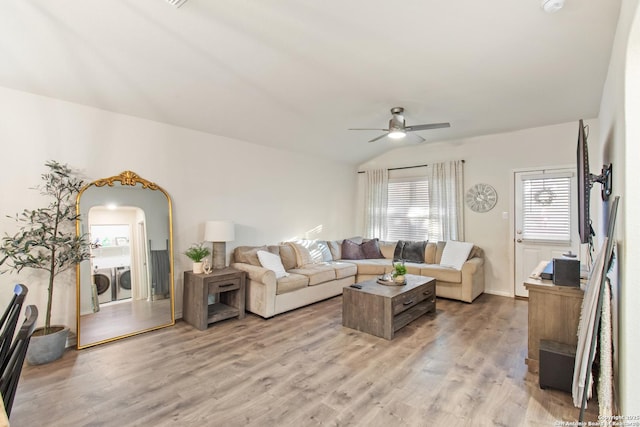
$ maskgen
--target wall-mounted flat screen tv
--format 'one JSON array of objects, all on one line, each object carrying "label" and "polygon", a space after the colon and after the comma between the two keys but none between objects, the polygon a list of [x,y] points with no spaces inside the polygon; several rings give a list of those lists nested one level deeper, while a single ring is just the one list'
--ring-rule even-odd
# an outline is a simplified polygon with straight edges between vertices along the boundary
[{"label": "wall-mounted flat screen tv", "polygon": [[594,234],[591,224],[590,213],[590,192],[592,184],[589,168],[587,137],[585,133],[585,129],[582,118],[579,122],[577,149],[577,158],[578,216],[578,223],[580,239],[581,244],[590,243],[591,239]]},{"label": "wall-mounted flat screen tv", "polygon": [[585,126],[582,119],[580,119],[578,133],[577,149],[578,207],[578,225],[581,244],[592,243],[592,238],[595,234],[591,224],[590,213],[590,193],[594,182],[600,183],[603,187],[601,192],[602,200],[607,201],[612,192],[612,164],[604,165],[600,175],[595,175],[590,173],[588,149],[588,126]]}]

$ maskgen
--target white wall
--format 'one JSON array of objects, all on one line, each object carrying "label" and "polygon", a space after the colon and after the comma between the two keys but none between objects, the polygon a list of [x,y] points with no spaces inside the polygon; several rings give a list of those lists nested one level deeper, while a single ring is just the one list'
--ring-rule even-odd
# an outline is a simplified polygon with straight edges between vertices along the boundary
[{"label": "white wall", "polygon": [[637,163],[640,158],[640,75],[640,10],[637,0],[623,0],[599,116],[601,124],[600,140],[603,157],[613,163],[614,173],[613,194],[622,196],[616,226],[616,237],[618,245],[619,277],[617,283],[613,288],[614,336],[616,371],[616,392],[622,414],[637,416],[640,412],[640,371],[638,365],[640,350],[637,327],[640,322],[640,287],[637,279],[640,275],[640,221],[640,188],[637,184],[640,180],[640,170]]},{"label": "white wall", "polygon": [[[464,216],[465,228],[465,240],[476,244],[485,250],[485,292],[499,295],[514,296],[513,257],[513,173],[516,169],[572,166],[576,165],[576,149],[578,126],[577,119],[575,122],[505,133],[482,136],[450,142],[422,144],[394,150],[360,165],[360,170],[381,167],[398,167],[433,163],[451,160],[465,159],[464,172],[464,186],[465,192],[476,183],[490,183],[498,192],[498,202],[494,209],[486,213],[475,213],[465,206]],[[592,119],[584,122],[590,125],[591,135],[598,135],[598,120]],[[596,150],[591,159],[592,169],[599,169],[599,157]],[[502,215],[506,212],[506,220]]]},{"label": "white wall", "polygon": [[[46,160],[53,159],[83,170],[89,180],[116,175],[125,170],[131,170],[163,187],[173,199],[175,275],[177,292],[176,311],[181,314],[182,272],[190,267],[190,262],[182,253],[191,243],[203,240],[204,221],[231,218],[236,224],[236,241],[226,245],[229,253],[234,246],[275,243],[298,235],[331,239],[354,234],[355,167],[348,165],[199,132],[8,89],[0,87],[0,150],[4,160],[0,172],[0,234],[15,232],[15,224],[4,216],[41,205],[40,195],[26,189],[38,184]],[[0,275],[0,307],[8,303],[14,283],[21,280],[30,288],[27,304],[36,304],[43,313],[46,306],[46,287],[42,286],[43,278],[24,271],[20,276]],[[54,321],[75,327],[75,272],[55,288]]]}]

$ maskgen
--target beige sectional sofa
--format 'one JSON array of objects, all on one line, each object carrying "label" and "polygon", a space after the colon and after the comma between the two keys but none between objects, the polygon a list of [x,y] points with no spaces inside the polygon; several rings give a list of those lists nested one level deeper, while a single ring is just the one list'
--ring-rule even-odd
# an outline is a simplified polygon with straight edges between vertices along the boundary
[{"label": "beige sectional sofa", "polygon": [[[246,310],[266,318],[341,294],[343,287],[379,276],[392,270],[392,264],[396,242],[379,242],[380,252],[384,258],[368,259],[342,259],[342,241],[297,241],[273,245],[236,247],[232,255],[231,267],[247,272]],[[484,291],[484,260],[482,250],[474,246],[469,256],[460,270],[439,265],[446,242],[432,243],[428,242],[424,251],[424,263],[404,262],[409,274],[417,274],[436,278],[436,296],[471,302]],[[274,270],[263,267],[258,256],[258,251],[264,251],[278,256],[287,275],[276,279],[276,270],[281,276],[284,272],[278,268]]]},{"label": "beige sectional sofa", "polygon": [[[470,303],[484,292],[484,255],[482,250],[475,245],[460,270],[440,265],[446,242],[428,242],[425,247],[424,262],[404,262],[408,274],[412,274],[432,277],[436,279],[436,295],[440,297],[454,299]],[[393,258],[396,242],[380,242],[380,250],[384,259],[374,259],[350,260],[344,262],[355,263],[358,267],[357,282],[376,278],[385,273],[390,273],[393,268]]]}]

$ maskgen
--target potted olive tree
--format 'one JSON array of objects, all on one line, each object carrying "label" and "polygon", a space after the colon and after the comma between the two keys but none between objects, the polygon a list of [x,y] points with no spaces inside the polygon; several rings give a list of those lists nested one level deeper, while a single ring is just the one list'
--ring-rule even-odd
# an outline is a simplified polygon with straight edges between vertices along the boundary
[{"label": "potted olive tree", "polygon": [[18,225],[18,232],[13,235],[5,234],[0,243],[0,273],[11,272],[19,273],[26,268],[44,271],[48,280],[47,297],[47,304],[44,327],[38,328],[34,333],[28,349],[27,360],[30,364],[48,363],[61,357],[65,349],[69,328],[61,325],[51,325],[52,304],[55,280],[59,274],[72,268],[78,263],[90,257],[90,242],[83,236],[76,236],[75,223],[78,217],[75,206],[76,197],[84,182],[77,177],[72,169],[55,161],[49,161],[44,164],[49,171],[41,175],[41,184],[34,188],[49,200],[46,206],[35,209],[26,209],[12,217]]},{"label": "potted olive tree", "polygon": [[210,251],[208,247],[204,246],[204,242],[200,242],[202,243],[192,244],[184,253],[187,257],[193,261],[193,273],[198,274],[203,273],[203,259],[209,255]]}]

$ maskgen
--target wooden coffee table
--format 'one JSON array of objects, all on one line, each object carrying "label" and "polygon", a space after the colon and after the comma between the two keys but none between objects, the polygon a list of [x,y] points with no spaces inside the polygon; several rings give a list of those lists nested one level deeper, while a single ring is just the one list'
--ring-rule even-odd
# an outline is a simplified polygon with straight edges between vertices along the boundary
[{"label": "wooden coffee table", "polygon": [[431,277],[412,275],[405,275],[407,284],[403,286],[389,286],[380,284],[374,279],[356,284],[361,286],[360,290],[351,286],[343,288],[343,305],[342,324],[347,327],[390,340],[394,337],[395,332],[409,323],[427,312],[436,310],[436,304],[435,279]]}]

